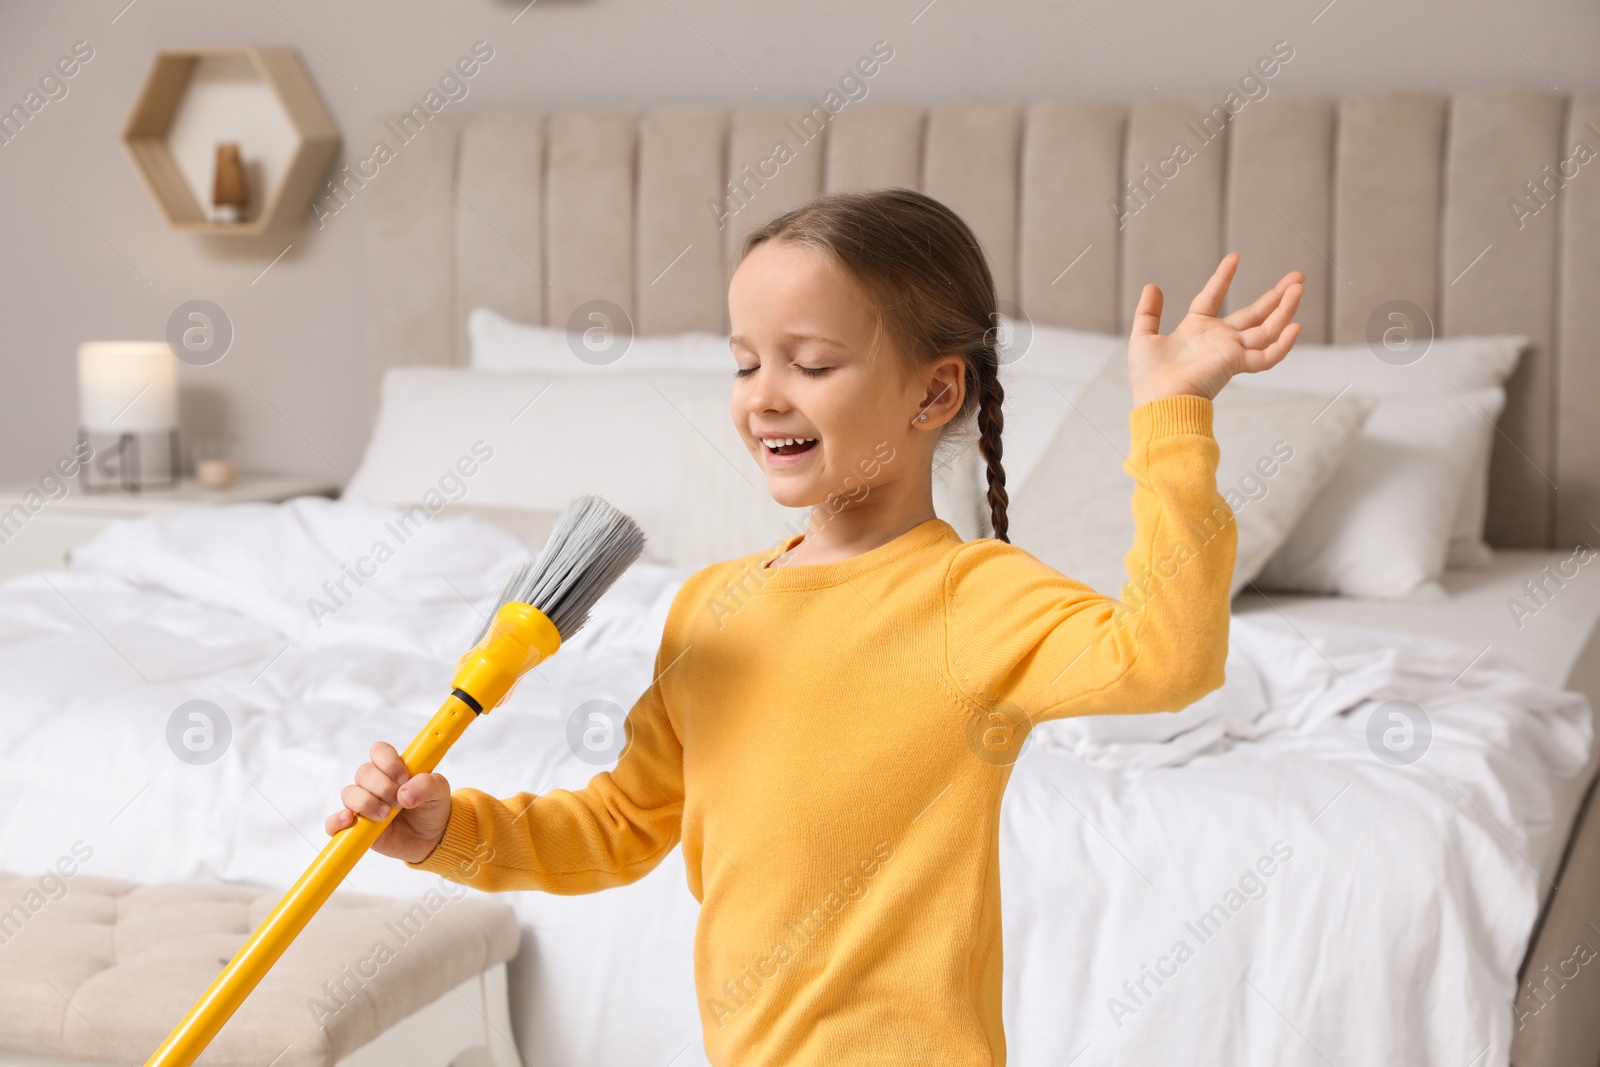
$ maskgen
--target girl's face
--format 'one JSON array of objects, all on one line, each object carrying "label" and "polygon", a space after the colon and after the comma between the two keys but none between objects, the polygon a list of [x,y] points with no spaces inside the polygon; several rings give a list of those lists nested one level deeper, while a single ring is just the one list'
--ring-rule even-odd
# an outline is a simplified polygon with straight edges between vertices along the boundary
[{"label": "girl's face", "polygon": [[872,313],[857,283],[826,254],[779,239],[759,244],[742,262],[729,284],[731,350],[738,367],[731,398],[731,416],[750,452],[764,470],[772,498],[786,507],[849,506],[885,485],[929,477],[936,430],[960,408],[962,388],[960,359],[944,359],[912,373],[905,358],[886,334],[875,340]]}]

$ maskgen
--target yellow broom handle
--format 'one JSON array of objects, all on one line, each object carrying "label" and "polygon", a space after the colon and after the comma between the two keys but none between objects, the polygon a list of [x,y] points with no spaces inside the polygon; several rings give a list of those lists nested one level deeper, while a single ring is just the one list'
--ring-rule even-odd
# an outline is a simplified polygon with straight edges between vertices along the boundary
[{"label": "yellow broom handle", "polygon": [[[145,1067],[190,1067],[242,1003],[399,812],[394,806],[382,822],[358,816],[355,825],[337,833],[258,927],[147,1062]],[[400,756],[411,775],[431,772],[480,711],[466,701],[478,703],[484,712],[499,704],[519,676],[559,648],[559,633],[543,614],[523,603],[503,604],[484,639],[460,661],[452,695]]]},{"label": "yellow broom handle", "polygon": [[[153,1055],[145,1067],[189,1067],[248,996],[400,810],[394,807],[382,822],[358,816],[355,824],[337,833],[253,933]],[[401,756],[410,774],[430,773],[477,713],[453,694]]]}]

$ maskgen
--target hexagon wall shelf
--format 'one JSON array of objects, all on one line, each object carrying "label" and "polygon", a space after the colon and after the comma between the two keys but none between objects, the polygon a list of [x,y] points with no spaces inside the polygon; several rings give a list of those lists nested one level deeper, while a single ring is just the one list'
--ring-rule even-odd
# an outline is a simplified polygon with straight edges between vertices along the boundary
[{"label": "hexagon wall shelf", "polygon": [[[311,199],[339,145],[339,131],[293,48],[224,47],[163,51],[158,54],[121,136],[135,167],[170,225],[184,231],[216,235],[253,235],[287,227],[308,216]],[[250,215],[244,222],[213,222],[199,197],[209,200],[211,155],[216,141],[239,141],[250,177]]]}]

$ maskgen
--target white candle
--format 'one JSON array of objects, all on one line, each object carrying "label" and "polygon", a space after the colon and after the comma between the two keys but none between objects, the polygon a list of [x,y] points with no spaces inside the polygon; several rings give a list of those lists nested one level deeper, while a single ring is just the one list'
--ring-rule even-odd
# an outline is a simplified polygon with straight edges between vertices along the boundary
[{"label": "white candle", "polygon": [[86,342],[78,347],[80,429],[114,434],[165,432],[177,427],[177,359],[166,342]]}]

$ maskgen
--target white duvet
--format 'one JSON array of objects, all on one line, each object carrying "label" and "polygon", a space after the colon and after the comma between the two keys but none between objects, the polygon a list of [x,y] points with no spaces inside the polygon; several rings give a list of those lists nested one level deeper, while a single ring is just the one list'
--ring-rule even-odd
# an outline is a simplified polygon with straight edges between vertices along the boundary
[{"label": "white duvet", "polygon": [[[1009,1062],[1027,1067],[1135,1064],[1507,1064],[1516,975],[1553,861],[1530,843],[1571,816],[1556,785],[1582,768],[1592,739],[1587,702],[1522,676],[1455,645],[1303,620],[1234,618],[1226,686],[1181,714],[1044,723],[1020,757],[1005,801],[1002,848]],[[41,871],[81,840],[93,849],[84,873],[140,879],[199,878],[286,885],[324,842],[321,822],[374,739],[405,743],[433,711],[502,578],[529,550],[506,533],[468,519],[435,519],[407,532],[389,508],[305,498],[283,506],[250,505],[120,523],[77,553],[72,571],[28,576],[0,588],[0,870]],[[690,965],[695,909],[677,852],[639,884],[584,897],[508,894],[528,930],[512,976],[517,1035],[529,1064],[703,1064]],[[468,734],[440,769],[455,783],[500,793],[580,786],[596,771],[566,748],[567,715],[594,698],[629,706],[647,683],[661,624],[683,572],[640,564],[602,602],[589,627]],[[1373,709],[1394,699],[1418,705],[1432,728],[1426,754],[1406,766],[1378,759],[1368,738]],[[213,701],[227,715],[226,750],[210,764],[180,761],[168,741],[173,711],[189,700]],[[371,855],[346,885],[398,895],[423,891],[434,878]],[[1397,726],[1384,714],[1375,735],[1378,749]]]}]

